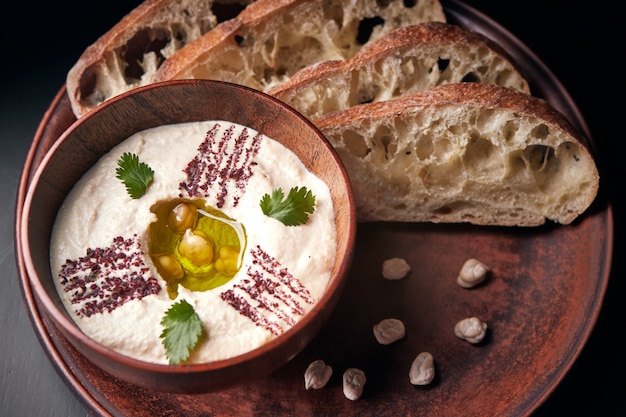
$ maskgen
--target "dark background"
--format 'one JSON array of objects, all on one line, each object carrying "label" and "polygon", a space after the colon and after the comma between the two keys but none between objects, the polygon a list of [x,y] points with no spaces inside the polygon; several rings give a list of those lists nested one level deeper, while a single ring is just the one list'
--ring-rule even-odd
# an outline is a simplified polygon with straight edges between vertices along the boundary
[{"label": "dark background", "polygon": [[[0,188],[2,192],[0,234],[0,257],[2,276],[0,314],[1,399],[0,416],[85,416],[89,413],[57,374],[36,337],[23,305],[15,265],[13,238],[15,195],[23,162],[39,122],[59,89],[63,86],[66,73],[84,49],[138,4],[139,0],[80,1],[62,0],[58,2],[31,1],[12,2],[11,7],[5,6],[1,23],[0,108]],[[622,56],[623,23],[618,21],[620,14],[606,2],[573,4],[569,1],[529,0],[521,2],[467,0],[466,4],[474,7],[501,24],[528,46],[552,71],[567,89],[585,117],[596,144],[603,185],[612,195],[616,228],[614,253],[619,259],[623,251],[623,239],[617,229],[621,228],[623,206],[616,201],[620,187],[616,181],[624,176],[620,170],[621,128],[625,116]],[[603,417],[626,416],[626,350],[622,341],[626,320],[622,307],[625,294],[623,262],[615,261],[603,308],[594,331],[578,360],[559,386],[532,417],[567,415]]]}]

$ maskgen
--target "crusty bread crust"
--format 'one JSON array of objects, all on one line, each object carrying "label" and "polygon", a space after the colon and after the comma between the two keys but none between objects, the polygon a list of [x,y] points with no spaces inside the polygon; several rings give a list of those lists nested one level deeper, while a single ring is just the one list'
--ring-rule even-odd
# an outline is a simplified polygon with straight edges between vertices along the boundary
[{"label": "crusty bread crust", "polygon": [[[352,180],[359,221],[466,222],[482,225],[535,226],[551,221],[568,225],[588,208],[598,192],[599,174],[583,136],[573,128],[567,119],[545,101],[530,95],[528,84],[500,46],[478,33],[447,24],[439,0],[419,0],[411,8],[400,0],[156,0],[146,0],[86,50],[68,74],[66,86],[74,114],[79,117],[106,100],[138,86],[171,79],[202,78],[228,81],[271,93],[304,113],[327,137],[343,161]],[[248,5],[235,17],[218,22],[211,6],[244,2]],[[364,32],[361,24],[377,22]]]},{"label": "crusty bread crust", "polygon": [[342,110],[358,104],[388,100],[443,84],[469,81],[495,84],[530,93],[529,85],[506,52],[499,45],[477,32],[444,22],[427,22],[421,24],[401,27],[364,46],[359,53],[350,59],[321,62],[298,71],[287,81],[269,89],[267,93],[280,99],[311,119],[317,118],[328,112]]},{"label": "crusty bread crust", "polygon": [[157,70],[164,60],[186,44],[199,37],[217,25],[220,21],[213,11],[215,5],[232,6],[235,14],[239,12],[249,0],[145,0],[125,16],[113,27],[85,49],[75,64],[69,71],[66,78],[66,87],[73,112],[76,117],[80,117],[104,101],[119,94],[142,85],[152,83]]},{"label": "crusty bread crust", "polygon": [[[373,0],[259,0],[249,6],[236,17],[236,22],[226,22],[183,48],[167,60],[160,68],[156,76],[156,81],[191,78],[212,79],[234,82],[265,92],[273,86],[289,79],[292,74],[306,66],[325,60],[349,58],[358,52],[364,45],[399,27],[430,21],[445,21],[445,15],[439,0],[418,0],[414,6],[407,7],[402,0],[391,0],[384,2]],[[376,24],[364,39],[359,38],[365,23],[380,19],[381,24]]]},{"label": "crusty bread crust", "polygon": [[590,206],[598,193],[599,175],[585,139],[563,115],[542,99],[507,88],[488,84],[468,83],[443,85],[398,99],[355,106],[347,110],[328,114],[313,121],[337,150],[347,169],[352,182],[360,221],[461,222],[486,225],[517,226],[538,226],[547,220],[568,225]]}]

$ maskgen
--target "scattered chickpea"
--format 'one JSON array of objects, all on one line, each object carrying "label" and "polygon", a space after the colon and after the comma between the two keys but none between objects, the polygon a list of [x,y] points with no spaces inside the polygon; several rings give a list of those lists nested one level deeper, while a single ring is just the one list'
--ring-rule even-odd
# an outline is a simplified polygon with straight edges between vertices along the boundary
[{"label": "scattered chickpea", "polygon": [[356,368],[349,368],[344,371],[343,377],[343,392],[346,398],[350,400],[354,401],[360,398],[363,392],[366,381],[365,373],[361,370]]},{"label": "scattered chickpea", "polygon": [[470,258],[465,262],[460,271],[457,280],[458,285],[464,288],[471,288],[483,282],[489,270],[489,268],[483,263],[474,258]]},{"label": "scattered chickpea", "polygon": [[217,271],[223,274],[229,275],[233,275],[237,271],[238,265],[238,260],[239,254],[236,248],[229,246],[222,246],[218,252],[219,257],[215,261],[215,267]]},{"label": "scattered chickpea", "polygon": [[414,359],[410,368],[409,375],[410,383],[414,385],[427,385],[431,383],[435,375],[435,371],[434,360],[432,354],[428,352],[421,352]]},{"label": "scattered chickpea", "polygon": [[393,318],[389,318],[381,321],[373,326],[373,332],[376,339],[380,344],[387,345],[401,339],[405,336],[405,328],[404,324],[401,320]]},{"label": "scattered chickpea", "polygon": [[197,266],[207,265],[213,262],[213,256],[214,258],[213,249],[214,251],[213,245],[207,235],[203,232],[199,230],[192,231],[191,229],[187,229],[180,242],[178,248],[181,255]]},{"label": "scattered chickpea", "polygon": [[163,272],[166,277],[172,280],[176,280],[181,279],[184,275],[184,271],[180,263],[174,255],[168,254],[164,254],[157,257],[158,262]]},{"label": "scattered chickpea", "polygon": [[384,278],[391,280],[395,280],[404,278],[408,273],[411,269],[410,265],[403,258],[394,258],[388,259],[383,262],[382,273]]},{"label": "scattered chickpea", "polygon": [[188,229],[194,229],[198,216],[196,208],[192,204],[180,203],[175,206],[169,214],[168,221],[169,226],[175,231],[180,234],[184,233]]},{"label": "scattered chickpea", "polygon": [[239,254],[238,250],[234,247],[230,246],[221,246],[219,250],[219,257],[222,258],[228,258],[237,259],[237,258]]},{"label": "scattered chickpea", "polygon": [[[411,365],[409,372],[410,383],[414,385],[429,385],[435,377],[435,367],[433,355],[428,352],[421,352],[416,356]],[[405,327],[403,321],[393,318],[382,320],[373,326],[373,332],[376,339],[380,344],[387,345],[399,340],[405,336]],[[465,262],[458,275],[457,284],[464,288],[471,288],[483,282],[489,269],[485,264],[471,257]],[[454,331],[456,336],[473,344],[479,343],[484,339],[488,325],[476,317],[469,317],[458,322],[455,326]],[[316,360],[309,365],[305,373],[305,389],[319,389],[326,385],[332,374],[332,368],[322,360]],[[347,399],[354,401],[362,396],[366,379],[365,374],[362,370],[355,368],[347,368],[343,374],[343,393]],[[395,257],[384,261],[382,271],[384,278],[392,280],[402,279],[411,271],[410,265],[404,259]]]},{"label": "scattered chickpea", "polygon": [[473,344],[478,343],[482,341],[486,334],[487,328],[487,324],[476,317],[471,317],[462,320],[457,323],[454,330],[456,336]]},{"label": "scattered chickpea", "polygon": [[320,389],[324,387],[329,380],[331,376],[333,371],[331,366],[327,365],[323,360],[319,359],[312,362],[307,368],[304,375],[305,383],[305,389],[308,390],[311,388],[314,389]]}]

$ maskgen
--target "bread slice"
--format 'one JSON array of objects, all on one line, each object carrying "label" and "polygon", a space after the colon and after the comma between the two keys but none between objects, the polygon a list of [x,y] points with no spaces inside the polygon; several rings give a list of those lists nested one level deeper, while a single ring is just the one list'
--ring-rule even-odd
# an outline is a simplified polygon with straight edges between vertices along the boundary
[{"label": "bread slice", "polygon": [[401,0],[302,0],[259,0],[250,5],[233,20],[222,24],[177,52],[160,67],[156,77],[157,81],[192,78],[221,80],[237,83],[262,91],[287,80],[292,74],[308,65],[331,59],[345,59],[353,56],[366,44],[399,27],[434,20],[444,22],[446,18],[439,0],[415,0],[411,3]]},{"label": "bread slice", "polygon": [[218,23],[239,13],[252,0],[145,0],[87,48],[69,71],[66,78],[66,88],[73,112],[77,118],[84,114],[106,100],[136,87],[152,83],[157,70],[164,60],[186,44],[215,27]]},{"label": "bread slice", "polygon": [[538,226],[548,220],[567,225],[588,208],[598,192],[599,174],[584,137],[572,127],[563,115],[542,99],[504,87],[477,83],[457,83],[443,85],[397,99],[355,106],[346,110],[327,114],[314,122],[337,150],[351,178],[360,221],[386,221],[468,223],[483,225],[518,226]]},{"label": "bread slice", "polygon": [[525,93],[530,93],[528,82],[515,66],[512,60],[499,45],[477,32],[444,22],[427,22],[421,24],[402,27],[395,30],[363,47],[360,52],[350,59],[321,62],[298,71],[287,81],[274,87],[266,92],[285,102],[312,120],[332,111],[343,110],[358,104],[388,100],[443,84],[467,81],[495,84],[515,89]]}]

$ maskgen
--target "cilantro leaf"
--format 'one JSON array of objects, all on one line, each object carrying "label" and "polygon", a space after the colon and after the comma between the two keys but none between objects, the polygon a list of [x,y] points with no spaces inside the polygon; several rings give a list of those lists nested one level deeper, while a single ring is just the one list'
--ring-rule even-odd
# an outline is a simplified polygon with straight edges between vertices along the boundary
[{"label": "cilantro leaf", "polygon": [[154,172],[146,163],[140,163],[137,155],[126,152],[123,154],[118,162],[118,167],[116,170],[116,178],[120,179],[124,184],[129,195],[134,199],[140,198],[146,191],[147,187],[151,182],[153,178]]},{"label": "cilantro leaf", "polygon": [[305,187],[295,187],[290,190],[286,200],[284,197],[284,193],[282,189],[274,189],[271,195],[265,194],[262,198],[260,204],[262,210],[265,215],[276,219],[288,226],[292,226],[304,224],[308,221],[308,214],[312,214],[314,210],[315,200],[315,196]]},{"label": "cilantro leaf", "polygon": [[160,323],[164,328],[160,336],[163,344],[166,350],[166,354],[170,364],[177,364],[188,359],[190,352],[198,343],[203,332],[202,322],[191,304],[184,300],[172,305],[165,314]]}]

